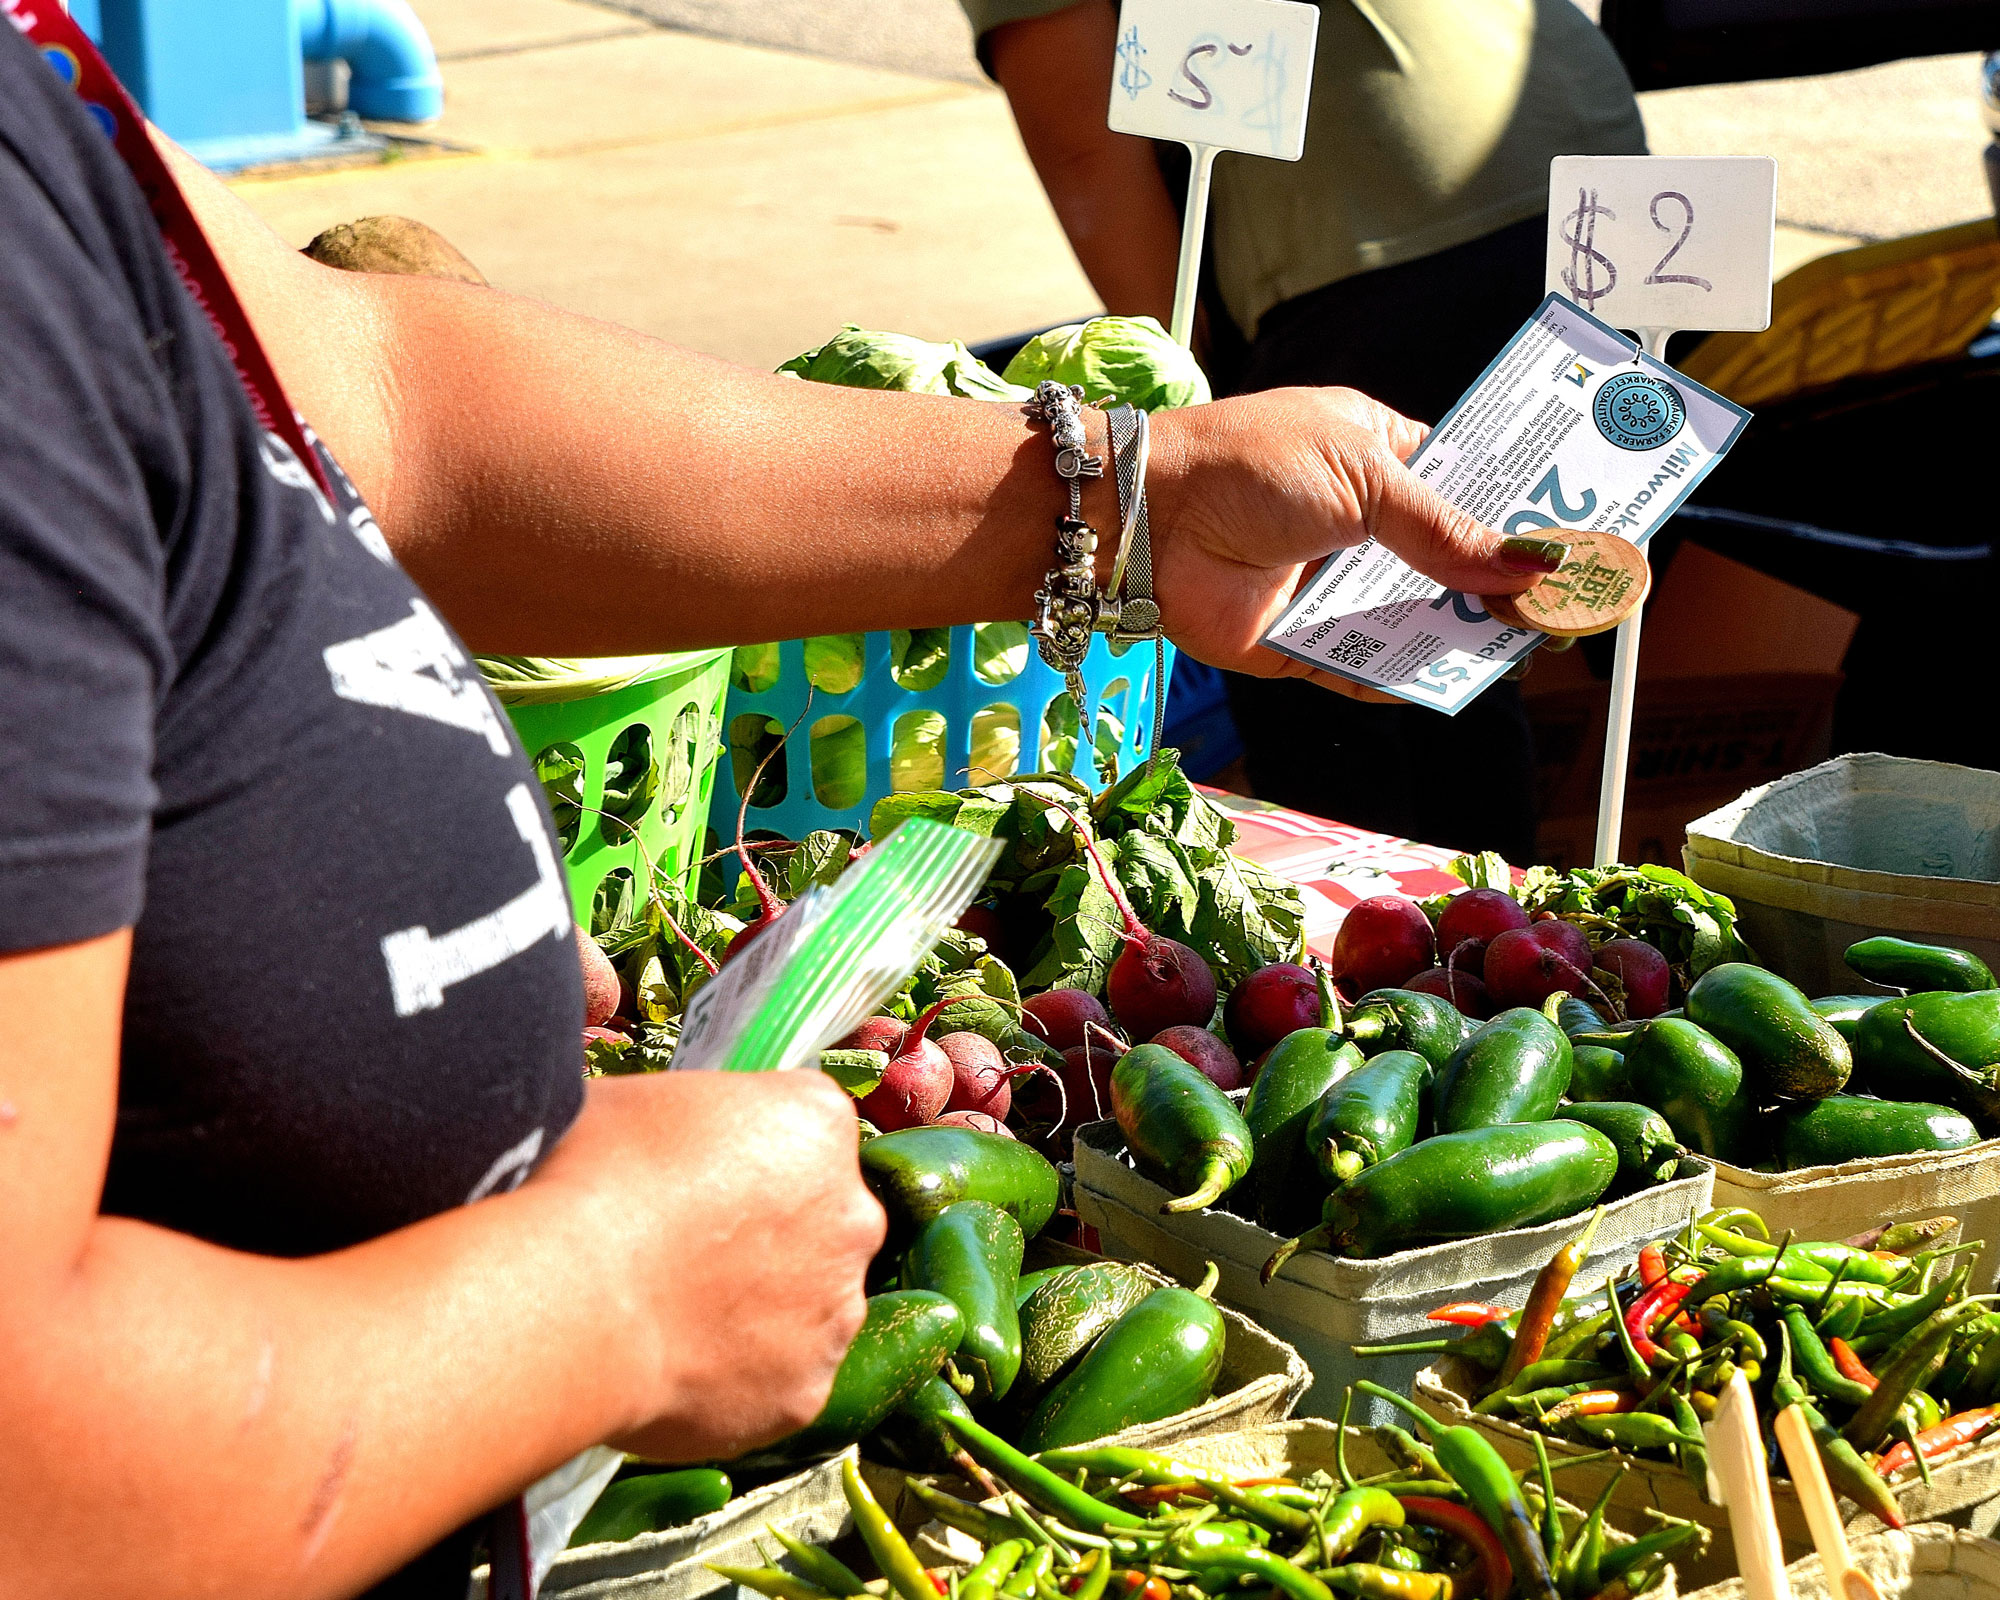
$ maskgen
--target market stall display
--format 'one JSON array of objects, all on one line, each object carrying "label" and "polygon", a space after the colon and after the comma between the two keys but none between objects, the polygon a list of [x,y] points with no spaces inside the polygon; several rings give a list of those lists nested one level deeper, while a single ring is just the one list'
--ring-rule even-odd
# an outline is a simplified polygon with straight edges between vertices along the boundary
[{"label": "market stall display", "polygon": [[[982,1503],[920,1486],[915,1503],[930,1520],[913,1543],[877,1499],[860,1471],[848,1469],[843,1483],[867,1556],[898,1600],[922,1600],[945,1591],[942,1566],[964,1594],[1159,1595],[1261,1588],[1295,1600],[1329,1600],[1337,1593],[1377,1600],[1449,1600],[1456,1594],[1499,1600],[1510,1592],[1583,1600],[1615,1584],[1627,1595],[1671,1589],[1674,1553],[1701,1542],[1704,1530],[1681,1521],[1635,1541],[1608,1532],[1600,1510],[1586,1513],[1556,1496],[1552,1469],[1516,1476],[1474,1430],[1423,1424],[1424,1441],[1401,1429],[1343,1430],[1310,1423],[1221,1435],[1170,1455],[1127,1447],[1053,1451],[1034,1459],[975,1436],[969,1441],[995,1475],[994,1494]],[[861,1574],[820,1552],[796,1562],[798,1570],[729,1568],[728,1577],[776,1600],[864,1593]]]},{"label": "market stall display", "polygon": [[[1770,1238],[1754,1213],[1724,1209],[1695,1220],[1674,1241],[1646,1247],[1617,1273],[1573,1279],[1571,1296],[1530,1298],[1518,1313],[1506,1305],[1462,1303],[1436,1308],[1435,1317],[1467,1327],[1464,1337],[1426,1342],[1443,1357],[1416,1379],[1414,1398],[1431,1415],[1481,1428],[1516,1465],[1547,1448],[1579,1460],[1577,1483],[1606,1492],[1615,1521],[1658,1507],[1720,1527],[1722,1510],[1712,1502],[1703,1424],[1714,1415],[1718,1393],[1739,1371],[1753,1382],[1764,1425],[1789,1406],[1800,1409],[1835,1494],[1864,1529],[1962,1509],[1994,1496],[2000,1449],[1986,1439],[2000,1419],[2000,1320],[1967,1288],[1971,1248],[1940,1245],[1954,1219],[1885,1226],[1840,1242]],[[1778,1524],[1788,1555],[1810,1549],[1810,1532],[1794,1486],[1782,1476],[1772,1483]],[[1709,1581],[1727,1568],[1719,1546],[1683,1572],[1684,1581]]]}]

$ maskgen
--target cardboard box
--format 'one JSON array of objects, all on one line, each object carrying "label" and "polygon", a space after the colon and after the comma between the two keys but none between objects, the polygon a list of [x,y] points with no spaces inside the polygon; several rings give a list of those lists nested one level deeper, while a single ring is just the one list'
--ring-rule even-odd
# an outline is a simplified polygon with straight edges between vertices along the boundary
[{"label": "cardboard box", "polygon": [[[1685,824],[1746,790],[1826,759],[1842,660],[1858,620],[1852,613],[1701,547],[1683,543],[1646,606],[1621,859],[1679,865]],[[1610,686],[1592,676],[1580,650],[1544,652],[1522,686],[1537,750],[1538,859],[1558,866],[1588,865],[1593,852]]]}]

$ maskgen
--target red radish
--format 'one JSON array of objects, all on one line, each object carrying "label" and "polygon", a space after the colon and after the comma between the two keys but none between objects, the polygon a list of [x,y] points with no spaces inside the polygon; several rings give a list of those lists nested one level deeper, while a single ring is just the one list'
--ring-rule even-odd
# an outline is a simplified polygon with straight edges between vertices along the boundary
[{"label": "red radish", "polygon": [[1330,962],[1332,975],[1345,988],[1360,994],[1380,988],[1396,987],[1435,962],[1436,942],[1430,922],[1415,902],[1398,895],[1381,895],[1362,900],[1349,911],[1337,931]]},{"label": "red radish", "polygon": [[1230,1091],[1243,1087],[1243,1070],[1237,1057],[1228,1045],[1207,1029],[1184,1025],[1180,1025],[1160,1031],[1151,1042],[1163,1046],[1198,1068],[1221,1090]]},{"label": "red radish", "polygon": [[1471,971],[1459,968],[1432,967],[1406,981],[1402,986],[1406,990],[1431,994],[1446,998],[1464,1015],[1481,1020],[1489,1019],[1493,1013],[1490,995],[1484,982]]},{"label": "red radish", "polygon": [[954,1084],[946,1104],[947,1112],[977,1112],[995,1119],[1006,1117],[1012,1098],[1010,1068],[997,1045],[983,1035],[963,1030],[943,1036],[936,1042],[953,1064]]},{"label": "red radish", "polygon": [[[1461,963],[1475,963],[1488,943],[1501,933],[1530,925],[1528,913],[1512,896],[1499,889],[1473,888],[1454,896],[1444,908],[1437,925],[1437,942],[1439,950],[1458,953]],[[1463,949],[1468,942],[1476,943],[1477,950]]]},{"label": "red radish", "polygon": [[621,998],[620,980],[609,958],[585,929],[579,924],[574,932],[582,975],[585,1001],[584,1021],[586,1028],[603,1026],[618,1010]]},{"label": "red radish", "polygon": [[866,1019],[853,1031],[836,1042],[831,1048],[846,1050],[878,1050],[892,1056],[900,1053],[909,1026],[894,1017],[877,1015]]},{"label": "red radish", "polygon": [[1104,983],[1109,1012],[1137,1040],[1143,1041],[1178,1023],[1204,1027],[1214,1015],[1217,992],[1214,972],[1195,950],[1146,928],[1079,818],[1065,806],[1049,801],[1075,825],[1078,839],[1125,924],[1119,937],[1123,945]]},{"label": "red radish", "polygon": [[1043,1039],[1059,1053],[1083,1044],[1087,1025],[1109,1026],[1111,1017],[1097,997],[1085,991],[1072,988],[1057,988],[1032,997],[1024,1002],[1022,1024],[1025,1031]]},{"label": "red radish", "polygon": [[1105,1030],[1093,1028],[1084,1043],[1063,1052],[1063,1084],[1067,1096],[1069,1120],[1075,1124],[1111,1116],[1110,1077],[1116,1061],[1125,1052],[1126,1046]]},{"label": "red radish", "polygon": [[964,1127],[1013,1139],[1015,1135],[1009,1127],[995,1116],[983,1111],[968,1109],[949,1110],[935,1119],[934,1125]]},{"label": "red radish", "polygon": [[860,1114],[884,1133],[931,1123],[945,1108],[955,1083],[952,1060],[926,1033],[938,1014],[962,996],[941,1000],[921,1014],[890,1059],[882,1079],[859,1104]]},{"label": "red radish", "polygon": [[998,912],[989,905],[974,904],[961,913],[954,925],[961,932],[979,938],[991,952],[1005,958],[1007,945],[1006,926]]},{"label": "red radish", "polygon": [[1551,919],[1500,934],[1488,945],[1483,962],[1483,977],[1494,1007],[1540,1006],[1551,994],[1562,991],[1582,996],[1590,986],[1591,955],[1586,937],[1573,924]]},{"label": "red radish", "polygon": [[1224,1008],[1225,1028],[1237,1051],[1245,1055],[1260,1053],[1295,1031],[1321,1025],[1322,1007],[1315,974],[1305,967],[1290,963],[1274,963],[1249,974],[1231,994]]},{"label": "red radish", "polygon": [[630,1044],[630,1036],[619,1030],[599,1025],[591,1025],[582,1029],[582,1039],[585,1046],[596,1043]]},{"label": "red radish", "polygon": [[1648,942],[1629,938],[1618,938],[1605,942],[1595,953],[1594,966],[1615,976],[1623,990],[1625,1017],[1632,1019],[1651,1018],[1666,1009],[1671,985],[1671,970],[1663,954]]}]

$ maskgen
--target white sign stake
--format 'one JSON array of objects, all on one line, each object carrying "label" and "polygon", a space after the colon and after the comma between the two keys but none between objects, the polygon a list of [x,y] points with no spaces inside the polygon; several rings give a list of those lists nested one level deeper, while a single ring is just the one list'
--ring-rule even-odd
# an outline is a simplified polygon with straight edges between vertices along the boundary
[{"label": "white sign stake", "polygon": [[1190,151],[1190,171],[1170,333],[1182,345],[1190,343],[1214,157],[1224,149],[1290,161],[1302,156],[1319,10],[1296,0],[1123,0],[1108,120],[1112,131],[1183,143]]},{"label": "white sign stake", "polygon": [[[1684,329],[1757,331],[1769,326],[1775,223],[1776,162],[1770,157],[1567,157],[1552,159],[1545,285],[1615,326],[1635,332],[1648,354],[1662,361],[1669,334]],[[1617,629],[1595,845],[1595,864],[1606,866],[1618,859],[1628,775],[1642,611]]]}]

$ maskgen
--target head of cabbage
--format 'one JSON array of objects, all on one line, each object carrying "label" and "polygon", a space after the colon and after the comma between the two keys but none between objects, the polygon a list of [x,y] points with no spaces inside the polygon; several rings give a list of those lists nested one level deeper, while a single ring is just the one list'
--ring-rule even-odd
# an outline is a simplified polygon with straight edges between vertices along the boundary
[{"label": "head of cabbage", "polygon": [[899,333],[864,330],[851,323],[824,345],[793,358],[777,369],[816,382],[852,387],[937,394],[998,401],[1023,401],[1032,393],[1003,380],[959,342],[935,343]]},{"label": "head of cabbage", "polygon": [[1106,316],[1049,330],[1026,343],[1005,369],[1004,380],[1030,389],[1045,379],[1080,387],[1088,400],[1123,402],[1147,411],[1204,403],[1212,397],[1208,382],[1191,352],[1174,341],[1155,319]]}]

